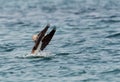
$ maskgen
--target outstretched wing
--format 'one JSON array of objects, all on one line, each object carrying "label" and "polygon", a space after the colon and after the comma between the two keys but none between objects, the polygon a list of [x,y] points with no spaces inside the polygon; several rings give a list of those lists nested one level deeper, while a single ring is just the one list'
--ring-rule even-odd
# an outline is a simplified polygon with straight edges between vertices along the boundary
[{"label": "outstretched wing", "polygon": [[50,26],[48,23],[47,26],[38,34],[38,38],[41,37],[39,38],[43,38],[45,34]]},{"label": "outstretched wing", "polygon": [[38,37],[36,41],[34,47],[33,45],[32,53],[34,53],[35,49],[36,51],[38,47],[40,43],[40,42],[44,36],[50,26],[49,23],[38,35]]},{"label": "outstretched wing", "polygon": [[42,39],[42,44],[40,50],[42,50],[48,45],[51,40],[53,36],[56,31],[56,28],[53,29],[53,30]]}]

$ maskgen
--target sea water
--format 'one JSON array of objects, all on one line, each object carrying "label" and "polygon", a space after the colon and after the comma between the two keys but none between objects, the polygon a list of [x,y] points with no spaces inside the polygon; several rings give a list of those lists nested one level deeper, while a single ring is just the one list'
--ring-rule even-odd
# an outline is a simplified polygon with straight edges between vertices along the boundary
[{"label": "sea water", "polygon": [[[120,82],[120,0],[0,0],[0,82]],[[34,43],[32,40],[32,35],[39,33],[44,27],[48,22],[51,26],[48,31],[49,32],[55,26],[57,30],[53,38],[50,43],[42,53],[41,52],[37,55],[31,55],[30,53],[33,47]]]}]

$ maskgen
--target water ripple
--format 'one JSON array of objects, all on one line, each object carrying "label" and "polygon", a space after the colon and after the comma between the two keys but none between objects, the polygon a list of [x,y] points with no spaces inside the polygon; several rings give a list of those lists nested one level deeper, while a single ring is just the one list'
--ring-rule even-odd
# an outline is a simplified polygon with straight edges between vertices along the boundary
[{"label": "water ripple", "polygon": [[[102,82],[119,82],[120,72],[120,47],[119,43],[120,31],[119,25],[120,19],[120,0],[108,0],[104,1],[100,0],[58,0],[31,0],[27,1],[21,0],[18,1],[14,0],[8,1],[10,0],[1,0],[0,3],[0,61],[0,81],[9,82],[56,82],[54,81],[63,82],[95,82],[93,81]],[[49,51],[51,52],[50,56],[46,57],[26,56],[30,53],[34,43],[31,38],[33,34],[39,33],[47,23],[51,24],[50,30],[55,26],[57,30],[52,40],[45,50],[45,52]]]},{"label": "water ripple", "polygon": [[116,34],[112,34],[108,36],[106,37],[108,38],[119,38],[120,37],[120,33],[114,33]]}]

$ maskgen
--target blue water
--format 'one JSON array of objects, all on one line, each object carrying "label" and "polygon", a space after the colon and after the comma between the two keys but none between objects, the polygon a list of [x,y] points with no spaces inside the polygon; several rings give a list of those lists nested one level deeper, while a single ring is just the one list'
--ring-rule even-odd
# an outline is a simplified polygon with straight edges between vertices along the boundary
[{"label": "blue water", "polygon": [[[120,82],[120,0],[0,0],[0,82]],[[50,43],[47,47],[44,52],[50,52],[49,57],[29,57],[31,58],[26,57],[25,58],[26,54],[30,53],[34,43],[31,38],[33,34],[38,33],[48,23],[52,24],[49,30],[50,31],[53,27],[57,27],[57,31],[55,35]]]}]

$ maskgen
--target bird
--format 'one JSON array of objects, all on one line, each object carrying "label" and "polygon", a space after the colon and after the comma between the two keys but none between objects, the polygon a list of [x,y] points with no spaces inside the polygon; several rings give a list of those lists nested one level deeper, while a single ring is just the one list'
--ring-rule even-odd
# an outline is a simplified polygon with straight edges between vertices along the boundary
[{"label": "bird", "polygon": [[35,43],[32,49],[31,54],[36,54],[44,50],[49,43],[53,37],[56,31],[56,27],[54,27],[47,35],[46,33],[48,29],[50,26],[50,24],[47,24],[44,29],[37,34],[36,34],[32,36],[32,39],[34,42]]}]

